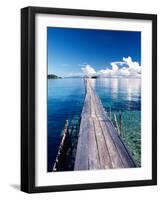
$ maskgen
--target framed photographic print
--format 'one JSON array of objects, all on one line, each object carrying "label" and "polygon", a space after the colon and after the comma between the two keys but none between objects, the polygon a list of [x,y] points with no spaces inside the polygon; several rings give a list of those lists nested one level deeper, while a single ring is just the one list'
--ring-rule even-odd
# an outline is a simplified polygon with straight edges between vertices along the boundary
[{"label": "framed photographic print", "polygon": [[29,193],[40,192],[75,190],[119,187],[157,185],[157,16],[153,14],[144,14],[98,11],[52,8],[28,7],[21,10],[21,190]]}]

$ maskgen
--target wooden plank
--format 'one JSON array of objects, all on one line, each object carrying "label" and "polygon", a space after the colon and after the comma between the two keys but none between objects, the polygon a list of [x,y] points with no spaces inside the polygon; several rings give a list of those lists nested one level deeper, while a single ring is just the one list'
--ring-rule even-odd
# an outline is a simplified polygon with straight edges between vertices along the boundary
[{"label": "wooden plank", "polygon": [[83,170],[88,169],[88,145],[89,147],[88,140],[88,134],[89,126],[87,122],[86,124],[86,120],[89,118],[83,117],[81,120],[79,135],[78,143],[77,147],[76,158],[75,163],[74,170]]},{"label": "wooden plank", "polygon": [[100,160],[100,164],[102,170],[103,169],[113,168],[111,160],[111,157],[106,144],[103,133],[98,120],[97,118],[93,118],[94,128],[95,126],[95,132],[98,148],[99,156]]},{"label": "wooden plank", "polygon": [[108,117],[102,104],[102,103],[92,87],[90,81],[90,79],[86,79],[85,82],[86,91],[86,95],[83,108],[81,115],[81,121],[79,135],[77,150],[75,164],[75,170],[96,169],[117,168],[130,167],[134,167],[136,166],[126,147],[122,141],[112,123]]},{"label": "wooden plank", "polygon": [[112,165],[110,155],[107,148],[106,142],[105,142],[102,130],[100,126],[99,120],[100,116],[98,118],[97,114],[100,114],[96,112],[98,111],[96,110],[99,105],[96,105],[96,102],[94,97],[93,96],[94,94],[90,87],[89,89],[90,89],[89,93],[90,91],[91,99],[91,111],[92,109],[91,113],[93,120],[93,125],[95,129],[95,139],[98,147],[98,151],[100,162],[101,169],[112,168]]},{"label": "wooden plank", "polygon": [[[113,141],[110,142],[111,145],[112,143],[116,146],[118,153],[116,154],[120,155],[122,162],[124,167],[136,167],[136,165],[129,152],[127,148],[118,135],[118,134],[115,128],[112,123],[108,118],[103,108],[103,106],[97,106],[97,110],[98,108],[99,112],[101,112],[104,117],[102,118],[105,119],[106,117],[106,120],[104,120],[105,124],[102,123],[102,126],[106,125],[106,128],[104,128],[106,134],[104,135],[109,138],[107,139],[106,140],[107,144],[110,138],[108,137],[110,133],[110,135]],[[114,162],[116,165],[113,166],[117,167],[117,164],[119,164],[118,168],[119,167],[120,169],[122,166],[117,157],[113,156],[111,156],[111,157],[116,160]],[[103,104],[100,101],[100,100],[96,94],[95,95],[95,99],[97,102],[97,104]],[[109,143],[108,146],[110,147]],[[120,163],[116,163],[118,162]]]},{"label": "wooden plank", "polygon": [[89,118],[89,120],[90,130],[88,134],[89,136],[89,153],[88,151],[89,155],[88,160],[89,165],[89,169],[101,169],[100,160],[99,155],[97,142],[95,136],[95,132],[93,124],[93,122],[92,118]]},{"label": "wooden plank", "polygon": [[90,96],[87,94],[85,98],[83,109],[81,115],[82,116],[86,115],[90,115],[91,113],[90,99]]},{"label": "wooden plank", "polygon": [[106,122],[104,120],[100,120],[101,127],[102,127],[105,140],[111,157],[111,160],[113,168],[124,168],[124,165],[121,158],[117,148],[106,126]]},{"label": "wooden plank", "polygon": [[[103,109],[100,109],[101,106],[97,106],[95,107],[96,111],[96,116],[97,114],[97,113],[101,112],[103,117],[102,119],[100,118],[99,122],[103,133],[102,133],[107,147],[108,149],[108,151],[110,155],[111,161],[113,168],[123,168],[124,166],[121,158],[116,147],[116,146],[113,141],[109,132],[108,133],[108,129],[106,127],[106,123],[108,122],[106,114],[105,114]],[[96,96],[95,94],[95,99],[94,99],[96,102]],[[98,101],[97,102],[98,104]]]},{"label": "wooden plank", "polygon": [[116,130],[111,122],[108,122],[108,124],[106,124],[107,129],[108,129],[111,136],[117,148],[123,163],[125,168],[134,167],[136,167],[136,165],[129,152],[127,148],[117,133]]}]

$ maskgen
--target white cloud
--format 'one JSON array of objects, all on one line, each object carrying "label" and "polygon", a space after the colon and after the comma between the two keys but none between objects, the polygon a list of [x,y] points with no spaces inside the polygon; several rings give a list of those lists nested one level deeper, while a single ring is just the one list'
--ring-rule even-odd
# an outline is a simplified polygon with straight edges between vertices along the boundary
[{"label": "white cloud", "polygon": [[108,68],[100,70],[96,72],[94,68],[93,67],[89,65],[85,65],[85,66],[82,70],[85,76],[92,77],[90,76],[96,75],[100,77],[135,77],[140,78],[141,74],[141,67],[138,62],[133,62],[131,57],[126,57],[128,58],[123,57],[123,61],[109,63],[111,64],[111,68]]},{"label": "white cloud", "polygon": [[85,76],[90,77],[96,75],[96,72],[94,68],[87,64],[87,66],[86,64],[84,68],[81,68]]},{"label": "white cloud", "polygon": [[140,67],[138,62],[133,62],[131,57],[127,57],[129,58],[123,58],[123,61],[129,66],[130,70],[131,71],[141,74],[141,65]]},{"label": "white cloud", "polygon": [[116,63],[114,62],[111,63],[112,69],[113,72],[119,71],[117,70],[119,69]]}]

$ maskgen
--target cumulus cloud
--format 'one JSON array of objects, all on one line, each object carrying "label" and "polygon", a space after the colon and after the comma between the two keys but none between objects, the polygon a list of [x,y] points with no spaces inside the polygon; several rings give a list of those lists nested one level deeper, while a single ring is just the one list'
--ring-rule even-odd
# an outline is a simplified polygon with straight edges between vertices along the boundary
[{"label": "cumulus cloud", "polygon": [[132,58],[130,56],[126,58],[124,56],[122,60],[123,61],[115,62],[110,63],[111,67],[109,68],[108,66],[106,69],[102,69],[96,72],[94,68],[93,67],[89,65],[85,65],[85,66],[82,70],[85,76],[90,77],[94,76],[103,77],[135,77],[140,78],[141,74],[141,67],[138,62],[132,61]]},{"label": "cumulus cloud", "polygon": [[84,68],[81,68],[85,76],[90,77],[94,76],[95,74],[96,76],[96,72],[94,68],[87,64],[86,64]]}]

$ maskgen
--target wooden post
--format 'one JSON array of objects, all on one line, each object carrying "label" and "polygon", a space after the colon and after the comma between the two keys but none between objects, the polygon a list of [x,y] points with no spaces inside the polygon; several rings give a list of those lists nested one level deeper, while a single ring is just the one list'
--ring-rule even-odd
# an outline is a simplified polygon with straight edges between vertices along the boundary
[{"label": "wooden post", "polygon": [[53,166],[53,171],[55,171],[59,170],[60,165],[62,164],[61,161],[63,159],[64,153],[64,146],[67,144],[65,144],[67,139],[69,135],[68,127],[69,123],[68,120],[66,120],[65,127],[64,126],[63,136],[61,140],[57,155],[56,160]]},{"label": "wooden post", "polygon": [[119,135],[120,135],[120,132],[117,120],[116,114],[114,112],[114,118],[117,130]]},{"label": "wooden post", "polygon": [[122,112],[119,113],[120,121],[120,135],[122,135]]},{"label": "wooden post", "polygon": [[109,110],[110,118],[111,120],[111,106],[109,106]]}]

